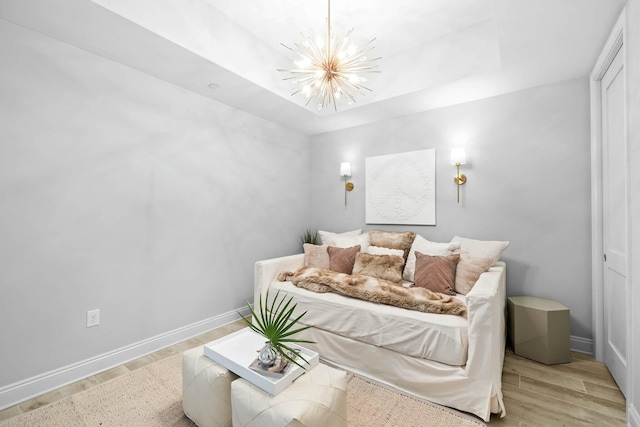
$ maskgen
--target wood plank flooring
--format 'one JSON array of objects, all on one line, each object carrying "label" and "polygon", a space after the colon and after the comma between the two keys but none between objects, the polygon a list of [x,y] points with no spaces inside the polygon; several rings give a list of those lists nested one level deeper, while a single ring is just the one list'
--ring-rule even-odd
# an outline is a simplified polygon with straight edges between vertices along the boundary
[{"label": "wood plank flooring", "polygon": [[[579,426],[626,426],[626,402],[605,365],[584,354],[573,353],[571,363],[548,366],[517,356],[507,347],[502,380],[504,397],[507,413],[505,418],[493,415],[488,426],[532,427]],[[24,413],[124,374],[158,360],[214,340],[244,327],[243,321],[237,321],[201,335],[64,387],[9,408],[0,412],[0,421]]]},{"label": "wood plank flooring", "polygon": [[571,363],[555,365],[545,365],[516,355],[507,347],[503,371],[502,384],[507,416],[501,419],[493,414],[489,426],[529,427],[534,426],[546,427],[561,426],[626,426],[626,401],[605,365],[589,356],[581,353],[572,353]]}]

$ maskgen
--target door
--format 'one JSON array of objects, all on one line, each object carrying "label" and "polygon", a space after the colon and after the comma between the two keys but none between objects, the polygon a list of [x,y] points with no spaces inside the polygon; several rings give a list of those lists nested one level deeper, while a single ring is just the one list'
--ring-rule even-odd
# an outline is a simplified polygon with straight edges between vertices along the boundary
[{"label": "door", "polygon": [[628,297],[627,263],[628,241],[627,200],[627,163],[625,121],[626,116],[623,49],[620,49],[601,80],[602,120],[603,200],[603,246],[604,250],[603,315],[604,350],[603,359],[619,386],[622,392],[626,397],[627,383],[628,309],[627,305]]}]

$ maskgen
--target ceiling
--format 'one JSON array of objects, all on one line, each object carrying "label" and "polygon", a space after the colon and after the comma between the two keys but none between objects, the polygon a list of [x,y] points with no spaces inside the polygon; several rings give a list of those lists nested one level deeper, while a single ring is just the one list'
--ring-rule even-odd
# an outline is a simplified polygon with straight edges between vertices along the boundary
[{"label": "ceiling", "polygon": [[280,44],[292,45],[302,40],[302,35],[324,34],[327,12],[327,0],[55,0],[1,0],[0,18],[39,32],[305,134],[313,135],[506,93],[527,88],[588,75],[626,0],[395,0],[389,3],[378,0],[333,0],[331,6],[332,27],[342,33],[354,27],[354,37],[364,43],[375,37],[373,57],[382,57],[378,62],[380,73],[368,75],[367,87],[371,89],[352,106],[339,106],[339,111],[306,106],[304,97],[291,95],[291,85],[278,70],[292,67],[290,52]]}]

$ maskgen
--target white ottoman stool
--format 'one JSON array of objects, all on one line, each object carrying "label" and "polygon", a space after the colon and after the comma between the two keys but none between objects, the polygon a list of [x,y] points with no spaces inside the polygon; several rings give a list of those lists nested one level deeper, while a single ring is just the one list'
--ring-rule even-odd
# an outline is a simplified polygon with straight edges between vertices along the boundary
[{"label": "white ottoman stool", "polygon": [[193,349],[184,352],[182,358],[182,374],[183,394],[182,403],[184,414],[200,427],[232,427],[231,406],[231,383],[237,376],[212,360],[204,355],[203,345]]},{"label": "white ottoman stool", "polygon": [[298,378],[288,387],[274,397],[240,377],[231,384],[232,418],[234,427],[269,427],[300,426],[347,427],[347,376],[345,372],[334,369],[322,364],[318,365]]}]

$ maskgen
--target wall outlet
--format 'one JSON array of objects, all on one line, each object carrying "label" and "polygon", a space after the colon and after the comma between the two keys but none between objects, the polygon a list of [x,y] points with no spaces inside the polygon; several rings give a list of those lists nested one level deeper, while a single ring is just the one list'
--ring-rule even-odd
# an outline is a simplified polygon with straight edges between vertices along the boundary
[{"label": "wall outlet", "polygon": [[93,310],[87,311],[86,328],[97,326],[100,324],[100,309],[95,309],[97,310]]}]

